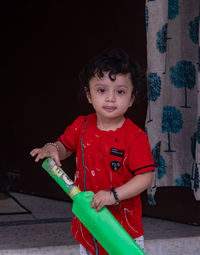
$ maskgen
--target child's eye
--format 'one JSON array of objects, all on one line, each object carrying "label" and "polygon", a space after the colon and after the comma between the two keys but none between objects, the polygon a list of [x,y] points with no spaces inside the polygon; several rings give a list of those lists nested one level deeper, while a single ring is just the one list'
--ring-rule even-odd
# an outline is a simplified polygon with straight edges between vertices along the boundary
[{"label": "child's eye", "polygon": [[125,91],[123,90],[117,90],[117,93],[121,95],[121,94],[125,94]]},{"label": "child's eye", "polygon": [[105,91],[105,89],[99,88],[97,91],[97,92],[102,93],[106,92]]}]

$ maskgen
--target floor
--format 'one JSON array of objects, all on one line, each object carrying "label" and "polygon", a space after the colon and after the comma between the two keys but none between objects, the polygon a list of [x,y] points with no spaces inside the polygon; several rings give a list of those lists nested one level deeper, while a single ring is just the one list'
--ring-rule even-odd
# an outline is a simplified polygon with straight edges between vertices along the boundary
[{"label": "floor", "polygon": [[[22,254],[40,255],[38,254],[49,255],[51,254],[56,255],[79,255],[79,245],[74,239],[71,233],[71,224],[72,214],[71,210],[72,206],[71,202],[62,201],[24,194],[12,192],[11,195],[15,197],[22,205],[32,212],[31,214],[13,215],[0,215],[0,255],[6,255],[10,254],[15,255]],[[143,222],[145,234],[145,246],[147,255],[200,255],[200,226],[193,226],[155,218],[143,217]]]}]

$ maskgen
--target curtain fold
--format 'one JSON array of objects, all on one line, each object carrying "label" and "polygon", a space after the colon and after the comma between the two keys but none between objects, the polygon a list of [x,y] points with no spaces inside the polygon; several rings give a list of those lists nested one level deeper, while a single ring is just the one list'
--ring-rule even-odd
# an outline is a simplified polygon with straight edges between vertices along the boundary
[{"label": "curtain fold", "polygon": [[146,20],[147,42],[147,74],[148,108],[146,122],[146,131],[149,138],[156,167],[153,184],[149,192],[149,202],[152,204],[156,203],[153,198],[157,187],[166,186],[185,186],[193,189],[195,194],[196,199],[200,200],[200,51],[199,38],[200,34],[199,29],[199,0],[146,0],[145,12]]}]

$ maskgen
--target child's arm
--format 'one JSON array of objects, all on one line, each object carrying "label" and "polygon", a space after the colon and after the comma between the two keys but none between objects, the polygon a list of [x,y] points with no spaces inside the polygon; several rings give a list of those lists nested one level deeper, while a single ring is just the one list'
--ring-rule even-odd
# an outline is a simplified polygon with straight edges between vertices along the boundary
[{"label": "child's arm", "polygon": [[67,151],[65,147],[60,141],[56,141],[55,143],[50,143],[41,148],[37,148],[33,149],[30,153],[31,156],[34,157],[36,156],[35,161],[36,162],[37,162],[41,159],[43,159],[47,157],[51,157],[56,163],[59,166],[61,166],[61,164],[60,160],[63,160],[67,158],[72,155],[73,152],[71,151]]},{"label": "child's arm", "polygon": [[144,191],[151,185],[153,178],[153,172],[151,171],[141,174],[137,175],[129,181],[123,185],[117,188],[116,187],[116,191],[120,201],[127,199],[128,199],[142,193]]},{"label": "child's arm", "polygon": [[[115,189],[116,192],[119,199],[119,201],[125,200],[135,196],[141,193],[145,190],[151,185],[153,177],[153,173],[150,171],[151,172],[146,172],[142,174],[137,175],[123,185]],[[94,196],[92,200],[91,207],[95,208],[98,212],[104,205],[111,205],[115,204],[116,201],[112,192],[108,191],[102,191],[104,190],[97,192]]]}]

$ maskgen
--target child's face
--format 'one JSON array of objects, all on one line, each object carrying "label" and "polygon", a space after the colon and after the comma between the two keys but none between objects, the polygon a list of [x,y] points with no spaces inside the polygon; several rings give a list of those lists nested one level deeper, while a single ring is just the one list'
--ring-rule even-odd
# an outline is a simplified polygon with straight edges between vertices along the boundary
[{"label": "child's face", "polygon": [[88,100],[93,106],[97,114],[97,118],[106,119],[118,119],[123,117],[129,107],[131,107],[134,101],[134,96],[132,92],[133,90],[133,85],[130,78],[130,74],[117,74],[115,80],[111,81],[108,75],[108,73],[104,73],[104,75],[101,79],[96,75],[90,80],[89,85],[90,90],[86,92]]}]

